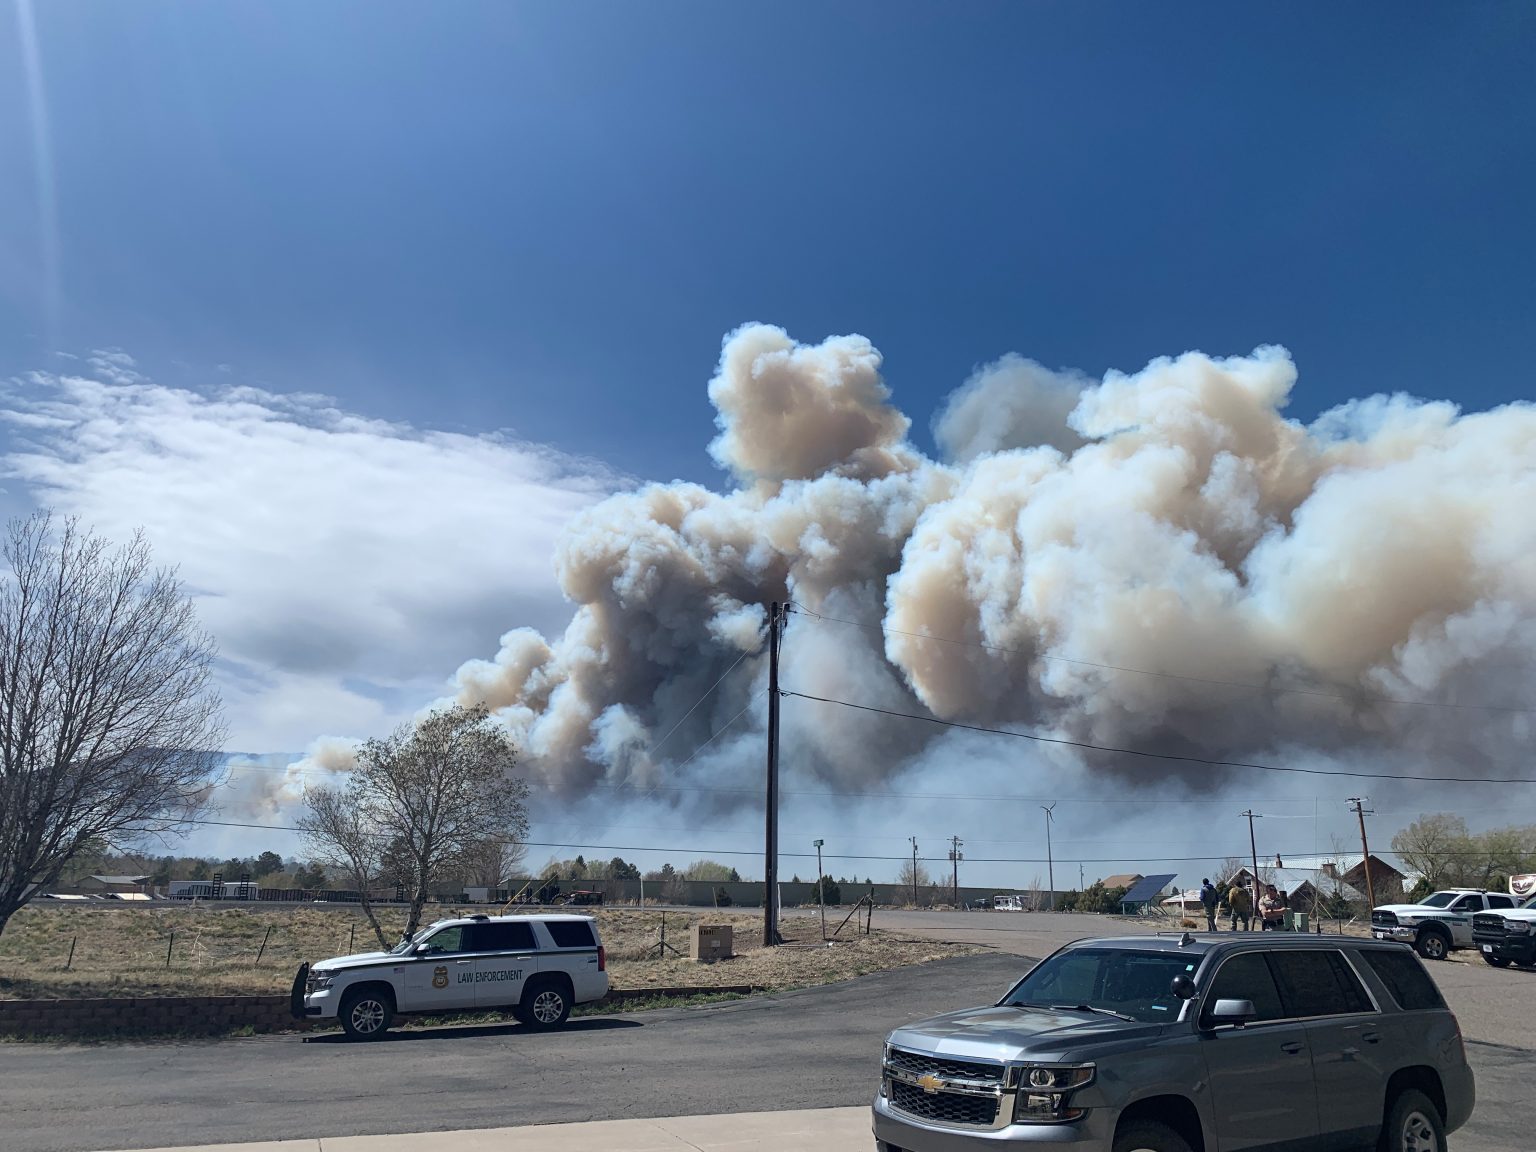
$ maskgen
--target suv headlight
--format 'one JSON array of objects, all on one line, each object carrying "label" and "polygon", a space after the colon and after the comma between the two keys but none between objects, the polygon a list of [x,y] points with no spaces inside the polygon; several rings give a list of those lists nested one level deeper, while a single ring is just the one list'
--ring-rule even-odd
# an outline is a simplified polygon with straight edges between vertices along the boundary
[{"label": "suv headlight", "polygon": [[1525,921],[1504,920],[1504,924],[1506,933],[1512,935],[1523,935],[1532,933],[1532,923]]},{"label": "suv headlight", "polygon": [[329,988],[335,980],[335,973],[330,971],[321,971],[311,970],[307,978],[306,987],[306,992],[311,993]]},{"label": "suv headlight", "polygon": [[1095,1076],[1095,1066],[1091,1064],[1077,1065],[1029,1065],[1020,1070],[1014,1115],[1014,1123],[1055,1123],[1079,1119],[1086,1110],[1069,1106],[1069,1093],[1091,1083]]}]

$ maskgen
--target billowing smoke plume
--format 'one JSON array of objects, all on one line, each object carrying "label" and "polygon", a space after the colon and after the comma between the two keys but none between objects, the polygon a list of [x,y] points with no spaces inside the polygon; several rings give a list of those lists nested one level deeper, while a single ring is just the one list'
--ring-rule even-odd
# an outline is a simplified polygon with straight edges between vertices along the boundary
[{"label": "billowing smoke plume", "polygon": [[[868,705],[1165,752],[1210,755],[1392,753],[1408,771],[1472,774],[1529,747],[1536,623],[1536,407],[1522,404],[1464,417],[1451,405],[1383,395],[1341,406],[1307,427],[1281,416],[1297,371],[1282,348],[1222,361],[1194,352],[1095,382],[1011,356],[979,372],[953,396],[934,426],[945,460],[929,460],[905,440],[910,421],[892,406],[877,351],[859,336],[800,346],[777,328],[752,325],[728,336],[710,392],[720,431],[710,450],[735,483],[724,495],[693,484],[652,485],[608,499],[571,523],[555,562],[575,615],[562,637],[512,630],[493,660],[466,663],[456,678],[459,700],[488,702],[519,734],[531,774],[569,795],[602,783],[648,784],[746,709],[705,760],[717,775],[758,769],[764,605],[789,598],[809,611],[793,616],[785,646],[784,687]],[[785,758],[793,769],[850,789],[892,776],[934,745],[938,727],[793,699],[785,703]],[[1086,765],[1150,782],[1177,771],[1176,765],[1087,753]],[[746,653],[702,708],[688,711]]]}]

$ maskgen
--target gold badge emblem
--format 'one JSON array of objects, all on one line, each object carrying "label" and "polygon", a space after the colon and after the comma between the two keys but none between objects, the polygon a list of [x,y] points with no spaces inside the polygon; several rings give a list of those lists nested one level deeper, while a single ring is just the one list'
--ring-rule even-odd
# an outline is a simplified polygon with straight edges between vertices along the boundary
[{"label": "gold badge emblem", "polygon": [[449,983],[449,978],[446,966],[437,966],[434,971],[432,982],[433,987],[439,989],[446,988]]},{"label": "gold badge emblem", "polygon": [[926,1074],[919,1078],[917,1082],[925,1094],[936,1094],[945,1083],[937,1076],[930,1074]]}]

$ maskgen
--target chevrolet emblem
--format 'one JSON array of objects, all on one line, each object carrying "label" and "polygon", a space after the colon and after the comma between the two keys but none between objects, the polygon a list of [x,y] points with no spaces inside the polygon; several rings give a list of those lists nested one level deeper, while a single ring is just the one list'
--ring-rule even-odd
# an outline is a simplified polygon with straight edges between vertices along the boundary
[{"label": "chevrolet emblem", "polygon": [[945,1083],[938,1077],[931,1074],[926,1074],[917,1079],[917,1083],[922,1089],[925,1094],[936,1094]]}]

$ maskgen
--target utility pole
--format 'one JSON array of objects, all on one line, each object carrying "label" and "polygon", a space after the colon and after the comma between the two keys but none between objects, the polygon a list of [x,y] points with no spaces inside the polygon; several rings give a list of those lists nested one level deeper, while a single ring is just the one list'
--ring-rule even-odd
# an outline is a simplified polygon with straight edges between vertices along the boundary
[{"label": "utility pole", "polygon": [[1251,885],[1252,889],[1250,916],[1248,923],[1251,931],[1254,919],[1258,914],[1258,878],[1256,846],[1253,822],[1255,818],[1259,818],[1251,809],[1239,814],[1248,818],[1252,859]]},{"label": "utility pole", "polygon": [[1362,849],[1362,866],[1365,873],[1368,902],[1373,910],[1375,905],[1373,882],[1369,864],[1370,857],[1364,820],[1363,797],[1351,797],[1348,801],[1353,807],[1359,821]]},{"label": "utility pole", "polygon": [[958,894],[958,861],[964,857],[959,851],[964,842],[957,836],[952,836],[949,855],[952,865],[952,902],[958,908],[960,902]]},{"label": "utility pole", "polygon": [[918,906],[918,844],[915,836],[909,838],[912,845],[912,897],[914,909]]},{"label": "utility pole", "polygon": [[1051,845],[1051,826],[1055,804],[1048,806],[1040,806],[1046,814],[1047,846],[1048,854],[1048,884],[1049,888],[1048,911],[1054,911],[1054,887],[1053,864]]},{"label": "utility pole", "polygon": [[825,913],[824,886],[822,856],[822,850],[824,843],[823,839],[818,839],[813,842],[817,852],[818,865],[817,870],[817,880],[818,902],[820,906],[821,933],[824,942],[826,938],[825,927],[826,920]]},{"label": "utility pole", "polygon": [[779,688],[779,652],[782,634],[784,610],[789,606],[773,602],[769,607],[768,626],[769,683],[766,780],[764,946],[771,947],[781,943],[778,926],[778,749],[780,697]]}]

